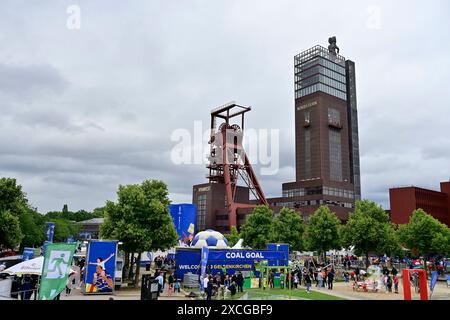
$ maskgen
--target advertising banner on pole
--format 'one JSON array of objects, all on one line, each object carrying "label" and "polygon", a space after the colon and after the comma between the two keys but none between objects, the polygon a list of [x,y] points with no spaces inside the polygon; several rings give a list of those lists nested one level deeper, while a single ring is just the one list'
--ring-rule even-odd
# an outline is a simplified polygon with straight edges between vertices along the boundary
[{"label": "advertising banner on pole", "polygon": [[192,204],[172,204],[168,206],[177,231],[179,238],[180,245],[185,244],[189,244],[193,239],[195,231],[196,219],[196,206]]},{"label": "advertising banner on pole", "polygon": [[430,285],[430,299],[434,290],[435,284],[436,286],[438,276],[438,272],[436,271],[435,271],[431,274]]},{"label": "advertising banner on pole", "polygon": [[85,277],[85,286],[83,289],[83,294],[109,294],[114,292],[115,282],[114,276],[115,272],[117,249],[117,241],[111,241],[91,240],[88,245],[87,251]]},{"label": "advertising banner on pole", "polygon": [[55,226],[55,223],[53,222],[46,222],[46,224],[47,230],[46,228],[47,241],[52,242],[53,242],[53,238]]},{"label": "advertising banner on pole", "polygon": [[207,263],[208,263],[209,248],[205,246],[205,247],[202,248],[201,255],[201,278],[204,278],[206,274]]},{"label": "advertising banner on pole", "polygon": [[38,298],[40,300],[52,300],[65,288],[71,268],[73,256],[76,249],[76,244],[56,243],[47,243],[46,249],[39,289]]}]

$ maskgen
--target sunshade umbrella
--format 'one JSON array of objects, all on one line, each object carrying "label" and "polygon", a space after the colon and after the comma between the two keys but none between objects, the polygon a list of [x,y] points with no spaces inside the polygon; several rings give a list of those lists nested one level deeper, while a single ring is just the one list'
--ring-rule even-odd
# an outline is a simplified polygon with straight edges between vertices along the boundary
[{"label": "sunshade umbrella", "polygon": [[3,271],[3,273],[16,274],[24,274],[41,275],[44,259],[44,257],[42,256],[36,258],[19,263]]},{"label": "sunshade umbrella", "polygon": [[[30,260],[24,261],[9,268],[1,272],[3,273],[16,274],[20,275],[21,274],[41,275],[42,274],[42,270],[44,259],[43,255],[38,257]],[[71,267],[70,273],[77,273],[77,271],[72,268]]]}]

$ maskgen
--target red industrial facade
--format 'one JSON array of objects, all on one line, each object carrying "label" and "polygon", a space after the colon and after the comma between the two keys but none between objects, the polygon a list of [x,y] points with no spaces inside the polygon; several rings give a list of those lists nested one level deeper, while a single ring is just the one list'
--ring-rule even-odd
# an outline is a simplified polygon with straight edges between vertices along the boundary
[{"label": "red industrial facade", "polygon": [[440,192],[413,186],[409,187],[391,188],[389,191],[391,212],[391,220],[393,223],[400,224],[408,223],[410,217],[413,211],[420,208],[440,221],[450,227],[450,182],[440,182]]}]

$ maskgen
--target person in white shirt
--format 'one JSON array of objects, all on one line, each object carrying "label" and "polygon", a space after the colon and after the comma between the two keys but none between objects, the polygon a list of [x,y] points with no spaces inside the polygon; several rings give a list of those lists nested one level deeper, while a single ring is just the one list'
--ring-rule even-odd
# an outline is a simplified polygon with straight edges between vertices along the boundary
[{"label": "person in white shirt", "polygon": [[207,274],[203,280],[203,290],[206,292],[208,285],[209,279]]},{"label": "person in white shirt", "polygon": [[164,279],[162,275],[162,273],[158,273],[160,274],[154,279],[158,281],[158,296],[159,296],[161,292],[162,294],[162,288],[164,283]]}]

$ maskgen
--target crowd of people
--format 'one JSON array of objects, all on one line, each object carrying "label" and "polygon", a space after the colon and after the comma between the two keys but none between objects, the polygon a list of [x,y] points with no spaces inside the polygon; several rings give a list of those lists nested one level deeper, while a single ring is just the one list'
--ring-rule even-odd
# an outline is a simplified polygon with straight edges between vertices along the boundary
[{"label": "crowd of people", "polygon": [[217,296],[218,299],[225,299],[229,290],[232,297],[238,292],[243,292],[244,278],[241,272],[238,272],[232,275],[230,275],[226,272],[218,273],[214,276],[211,274],[207,274],[201,281],[201,285],[202,291],[206,297],[206,300],[211,300],[213,296]]},{"label": "crowd of people", "polygon": [[153,260],[156,269],[174,269],[175,267],[175,263],[176,263],[174,258],[166,256],[156,256]]},{"label": "crowd of people", "polygon": [[176,278],[174,275],[172,270],[158,269],[157,268],[154,274],[154,278],[158,281],[158,296],[164,292],[164,290],[167,290],[167,295],[170,296],[174,294],[175,293],[180,293],[181,291],[181,279]]},{"label": "crowd of people", "polygon": [[11,292],[10,297],[15,299],[26,300],[37,300],[37,292],[38,288],[39,276],[35,275],[26,275],[20,276],[15,275],[12,280],[11,287]]},{"label": "crowd of people", "polygon": [[[280,271],[280,288],[284,289],[285,288],[296,289],[303,284],[306,288],[306,292],[310,294],[313,283],[318,290],[325,288],[329,290],[333,290],[333,285],[336,275],[334,268],[332,266],[326,267],[324,266],[315,268],[311,263],[305,263],[304,267],[297,267],[285,275],[283,270]],[[275,287],[275,278],[276,274],[274,270],[270,270],[268,277],[268,285],[271,289]]]}]

